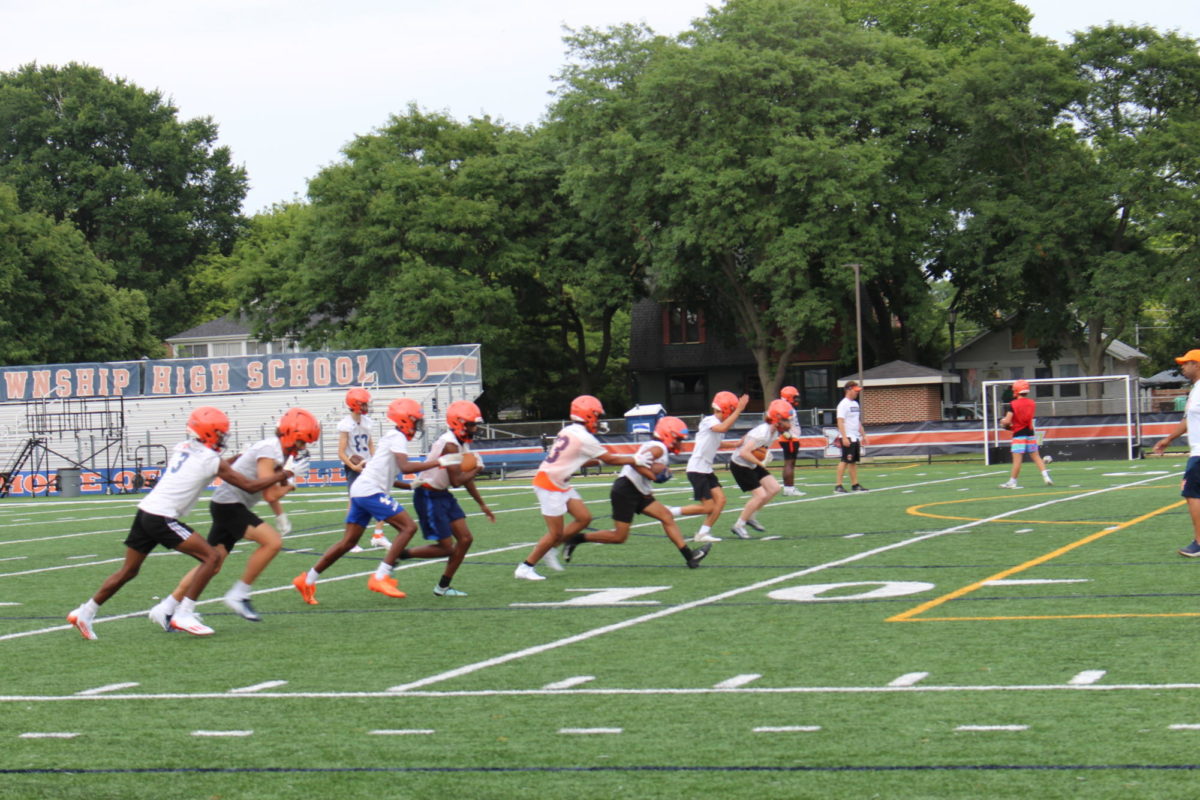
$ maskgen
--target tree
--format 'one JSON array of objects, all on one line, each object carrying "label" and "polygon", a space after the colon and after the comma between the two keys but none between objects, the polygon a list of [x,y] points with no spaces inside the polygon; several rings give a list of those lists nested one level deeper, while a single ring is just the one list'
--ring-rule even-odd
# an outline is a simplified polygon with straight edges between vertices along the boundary
[{"label": "tree", "polygon": [[28,65],[0,77],[0,180],[14,186],[23,209],[44,213],[79,228],[97,256],[115,267],[116,286],[142,291],[151,303],[153,333],[162,338],[193,324],[195,312],[185,289],[195,259],[211,251],[228,253],[242,224],[238,211],[246,190],[245,170],[231,165],[228,148],[215,146],[218,127],[208,118],[179,121],[176,109],[159,94],[104,75],[98,68],[72,63],[64,67]]},{"label": "tree", "polygon": [[1040,355],[1047,363],[1065,349],[1075,354],[1083,374],[1100,375],[1109,341],[1127,334],[1147,303],[1157,300],[1192,246],[1197,215],[1197,109],[1200,98],[1200,56],[1193,41],[1149,29],[1111,26],[1087,30],[1062,52],[1037,44],[982,51],[963,70],[957,112],[965,130],[957,169],[962,178],[956,197],[963,225],[948,238],[942,262],[964,294],[963,303],[978,320],[1012,317],[1041,343]]},{"label": "tree", "polygon": [[101,360],[123,360],[157,355],[162,348],[150,333],[148,305],[139,291],[114,287],[114,269],[96,257],[77,230],[42,213],[19,210],[15,189],[0,183],[0,309],[0,363],[11,365]]},{"label": "tree", "polygon": [[310,184],[311,205],[285,238],[253,255],[251,243],[234,254],[258,265],[238,272],[235,283],[242,306],[253,315],[263,336],[298,335],[309,346],[337,345],[359,347],[480,342],[486,345],[486,392],[483,403],[491,413],[515,401],[537,412],[560,415],[565,399],[584,390],[602,394],[612,386],[614,355],[623,343],[613,340],[633,289],[600,269],[609,257],[588,244],[595,238],[557,194],[560,169],[552,137],[502,126],[485,119],[459,123],[443,115],[413,109],[392,119],[379,132],[358,138],[346,148],[346,161],[326,168]]},{"label": "tree", "polygon": [[929,132],[930,84],[939,71],[936,57],[924,44],[846,22],[830,3],[787,0],[731,0],[675,39],[656,38],[648,29],[629,26],[603,31],[586,29],[570,39],[576,64],[562,73],[563,88],[552,115],[567,128],[579,130],[566,172],[566,187],[586,217],[635,236],[657,295],[704,307],[708,319],[744,341],[754,354],[765,394],[773,394],[798,348],[853,328],[853,276],[846,263],[863,263],[874,352],[885,355],[913,345],[897,343],[894,322],[928,301],[921,261],[924,240],[941,212],[925,202],[918,158],[908,144]]}]

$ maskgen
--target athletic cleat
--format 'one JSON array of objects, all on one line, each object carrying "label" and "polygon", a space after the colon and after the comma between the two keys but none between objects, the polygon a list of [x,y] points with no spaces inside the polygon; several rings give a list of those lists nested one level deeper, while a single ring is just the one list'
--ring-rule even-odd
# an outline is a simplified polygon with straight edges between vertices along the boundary
[{"label": "athletic cleat", "polygon": [[347,552],[352,553],[357,553],[364,552],[364,548],[360,545],[356,544]]},{"label": "athletic cleat", "polygon": [[739,522],[731,527],[731,531],[738,539],[753,539],[752,535],[746,530],[743,524]]},{"label": "athletic cleat", "polygon": [[449,586],[445,587],[437,586],[434,590],[434,595],[441,597],[465,597],[469,594]]},{"label": "athletic cleat", "polygon": [[568,543],[563,545],[562,552],[562,561],[566,563],[570,563],[578,543]]},{"label": "athletic cleat", "polygon": [[1176,551],[1182,556],[1193,558],[1200,557],[1200,545],[1197,541],[1193,540],[1186,546]]},{"label": "athletic cleat", "polygon": [[173,615],[167,613],[161,606],[157,604],[151,608],[148,614],[149,619],[163,628],[165,632],[173,632],[170,622]]},{"label": "athletic cleat", "polygon": [[851,491],[856,492],[866,492],[868,491],[865,487],[860,484],[852,484]]},{"label": "athletic cleat", "polygon": [[183,614],[177,613],[171,617],[170,624],[173,629],[186,632],[193,635],[200,636],[212,635],[215,630],[203,624],[199,615],[191,614]]},{"label": "athletic cleat", "polygon": [[688,568],[698,568],[701,562],[709,553],[711,548],[711,544],[707,544],[697,549],[691,551],[691,555],[687,558],[687,564]]},{"label": "athletic cleat", "polygon": [[1052,486],[1054,485],[1052,480],[1048,474],[1043,475],[1044,484],[1048,486]]},{"label": "athletic cleat", "polygon": [[85,639],[90,640],[97,640],[98,636],[94,632],[92,628],[92,621],[84,618],[82,614],[77,609],[69,614],[66,619],[71,624],[76,628]]},{"label": "athletic cleat", "polygon": [[722,541],[721,537],[717,537],[708,532],[703,533],[698,533],[693,537],[692,541],[698,543],[713,543]]},{"label": "athletic cleat", "polygon": [[389,548],[392,542],[385,536],[381,534],[372,535],[371,544],[372,548]]},{"label": "athletic cleat", "polygon": [[844,486],[840,484],[835,486],[833,491],[837,494],[844,494],[848,493]]},{"label": "athletic cleat", "polygon": [[999,486],[999,488],[1006,489],[1020,489],[1021,487],[1017,484],[1015,480],[1010,479],[1004,483]]},{"label": "athletic cleat", "polygon": [[393,578],[388,577],[380,579],[373,574],[368,580],[367,586],[369,590],[380,593],[393,598],[402,599],[406,597],[405,593],[397,588],[397,581]]},{"label": "athletic cleat", "polygon": [[243,598],[235,596],[231,593],[226,593],[223,598],[225,605],[246,620],[253,622],[257,622],[261,621],[261,617],[252,606],[249,597]]},{"label": "athletic cleat", "polygon": [[312,605],[319,604],[315,597],[316,588],[315,584],[308,584],[306,579],[307,577],[306,573],[302,573],[292,581],[293,586],[299,591],[305,603]]},{"label": "athletic cleat", "polygon": [[[564,568],[555,550],[551,549],[544,555],[542,560],[549,569],[556,571],[564,571]],[[569,557],[565,557],[565,560],[570,561]],[[566,556],[565,551],[564,545],[564,556]]]},{"label": "athletic cleat", "polygon": [[755,518],[747,519],[745,524],[751,528],[759,532],[765,532],[766,528]]},{"label": "athletic cleat", "polygon": [[785,486],[781,492],[786,496],[803,496],[806,494],[799,490],[794,486]]},{"label": "athletic cleat", "polygon": [[524,563],[520,563],[514,571],[514,577],[518,579],[537,581],[545,580],[545,577],[539,574],[534,567]]}]

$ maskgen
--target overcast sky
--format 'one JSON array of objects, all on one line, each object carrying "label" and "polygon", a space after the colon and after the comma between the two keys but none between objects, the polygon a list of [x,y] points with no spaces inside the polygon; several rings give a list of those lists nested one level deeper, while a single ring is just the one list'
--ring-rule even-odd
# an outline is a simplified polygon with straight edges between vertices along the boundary
[{"label": "overcast sky", "polygon": [[[503,4],[480,0],[225,0],[0,0],[0,72],[34,61],[43,64],[86,63],[172,98],[183,118],[210,116],[219,124],[220,143],[231,147],[234,161],[246,167],[251,185],[244,209],[249,214],[304,194],[307,180],[340,156],[341,148],[356,135],[372,132],[413,101],[426,110],[446,111],[460,120],[484,115],[516,125],[536,124],[547,108],[554,75],[564,62],[563,25],[574,28],[643,21],[662,34],[676,34],[708,9],[706,0],[512,0]],[[1143,24],[1200,37],[1200,3],[1174,0],[1027,0],[1035,33],[1068,42],[1072,31],[1112,21]]]}]

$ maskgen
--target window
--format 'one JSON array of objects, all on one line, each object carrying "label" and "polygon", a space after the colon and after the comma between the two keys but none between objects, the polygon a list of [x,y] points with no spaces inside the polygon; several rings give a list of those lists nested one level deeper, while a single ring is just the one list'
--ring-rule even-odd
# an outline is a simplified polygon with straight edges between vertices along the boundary
[{"label": "window", "polygon": [[[1058,388],[1060,397],[1081,397],[1081,392],[1082,384],[1078,383],[1067,383],[1060,384]],[[1070,378],[1079,377],[1079,372],[1078,365],[1072,364],[1061,364],[1058,369],[1060,378]]]},{"label": "window", "polygon": [[702,317],[700,313],[677,304],[666,306],[664,311],[665,323],[665,343],[670,344],[679,344],[700,343],[704,342],[704,331]]},{"label": "window", "polygon": [[210,353],[210,357],[224,357],[239,356],[243,354],[243,346],[242,342],[215,342],[211,344]]},{"label": "window", "polygon": [[[1039,398],[1054,396],[1054,386],[1051,384],[1039,384],[1034,387],[1035,396]],[[1035,379],[1045,379],[1053,377],[1051,368],[1046,367],[1035,367],[1034,374]]]},{"label": "window", "polygon": [[269,344],[264,342],[256,341],[250,341],[246,343],[246,353],[249,355],[259,355],[269,353]]},{"label": "window", "polygon": [[674,413],[705,413],[709,404],[706,376],[700,373],[669,375],[667,379],[667,401],[666,406]]},{"label": "window", "polygon": [[175,348],[176,358],[203,358],[208,356],[208,343],[194,343],[192,344],[183,344],[179,345]]},{"label": "window", "polygon": [[835,380],[832,367],[827,365],[820,366],[790,367],[785,376],[784,385],[792,385],[800,390],[800,408],[834,408],[840,398],[840,392],[835,396]]},{"label": "window", "polygon": [[1023,331],[1011,330],[1010,344],[1011,350],[1027,350],[1036,349],[1040,346],[1037,338],[1027,337]]}]

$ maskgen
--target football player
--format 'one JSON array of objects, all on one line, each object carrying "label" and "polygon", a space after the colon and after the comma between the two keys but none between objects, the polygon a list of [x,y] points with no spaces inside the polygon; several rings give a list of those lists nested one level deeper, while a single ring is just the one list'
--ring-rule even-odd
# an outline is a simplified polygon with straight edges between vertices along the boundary
[{"label": "football player", "polygon": [[[368,416],[371,394],[367,389],[355,387],[349,390],[345,397],[345,403],[349,410],[348,414],[340,420],[337,426],[338,436],[338,456],[344,466],[348,491],[374,453],[374,446],[371,433],[371,421]],[[390,543],[383,530],[384,526],[383,520],[376,520],[371,543],[373,547],[388,547]],[[357,544],[356,549],[361,551]]]},{"label": "football player", "polygon": [[756,520],[756,513],[780,492],[780,484],[766,469],[771,443],[791,426],[791,406],[786,400],[776,399],[771,402],[764,416],[764,421],[749,431],[731,459],[730,469],[736,482],[743,492],[749,492],[751,496],[731,529],[734,535],[742,539],[752,538],[746,526],[762,532],[766,529]]},{"label": "football player", "polygon": [[213,630],[203,624],[195,610],[196,600],[219,565],[218,553],[180,519],[193,507],[201,492],[217,477],[247,492],[254,493],[285,482],[293,475],[290,471],[276,469],[269,474],[250,481],[219,456],[229,429],[229,421],[223,411],[205,405],[192,411],[187,424],[191,437],[175,446],[162,476],[151,491],[138,504],[138,509],[125,542],[126,552],[123,565],[105,580],[92,598],[71,612],[66,618],[87,640],[97,639],[93,626],[97,609],[137,575],[142,563],[156,545],[178,550],[195,558],[201,565],[170,623],[172,628],[197,635],[211,634]]}]

